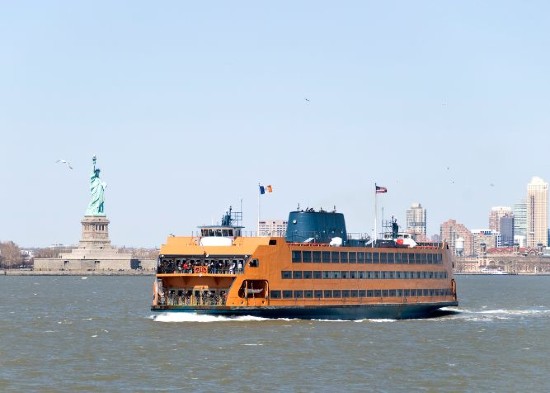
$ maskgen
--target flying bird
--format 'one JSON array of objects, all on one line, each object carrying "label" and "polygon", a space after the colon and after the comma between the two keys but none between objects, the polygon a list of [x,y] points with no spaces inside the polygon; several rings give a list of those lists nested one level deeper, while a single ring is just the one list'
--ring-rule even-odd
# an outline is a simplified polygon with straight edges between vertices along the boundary
[{"label": "flying bird", "polygon": [[306,96],[306,98],[304,98],[306,102],[310,102],[310,98],[309,100]]},{"label": "flying bird", "polygon": [[55,162],[58,163],[64,164],[68,166],[68,168],[72,170],[73,168],[70,163],[70,162],[67,161],[62,159],[60,159]]}]

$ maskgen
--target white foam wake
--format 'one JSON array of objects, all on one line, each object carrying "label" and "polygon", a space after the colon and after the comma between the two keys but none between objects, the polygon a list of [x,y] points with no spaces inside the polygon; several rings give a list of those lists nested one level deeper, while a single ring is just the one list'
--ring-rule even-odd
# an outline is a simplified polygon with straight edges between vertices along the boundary
[{"label": "white foam wake", "polygon": [[197,322],[201,323],[218,322],[233,322],[237,321],[241,322],[260,321],[264,321],[269,319],[257,317],[251,316],[243,316],[233,317],[210,315],[205,315],[193,313],[181,312],[174,312],[172,313],[168,312],[156,315],[151,316],[151,320],[152,319],[157,322]]}]

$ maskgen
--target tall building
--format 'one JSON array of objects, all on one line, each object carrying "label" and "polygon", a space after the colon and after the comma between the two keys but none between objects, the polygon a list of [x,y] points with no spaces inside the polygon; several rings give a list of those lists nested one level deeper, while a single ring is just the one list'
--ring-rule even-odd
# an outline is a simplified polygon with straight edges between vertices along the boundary
[{"label": "tall building", "polygon": [[285,237],[286,233],[287,224],[287,220],[260,220],[259,223],[259,236],[266,236]]},{"label": "tall building", "polygon": [[515,235],[514,230],[514,226],[515,218],[512,213],[511,215],[506,215],[500,218],[500,226],[501,242],[500,247],[512,247],[514,244],[514,237]]},{"label": "tall building", "polygon": [[473,234],[462,224],[458,223],[454,220],[451,219],[441,224],[440,231],[441,240],[447,242],[451,251],[455,255],[472,256],[474,252],[473,241]]},{"label": "tall building", "polygon": [[513,205],[514,225],[514,232],[515,236],[526,236],[527,230],[527,201],[523,200]]},{"label": "tall building", "polygon": [[489,216],[489,227],[492,231],[501,232],[500,225],[500,221],[501,217],[512,214],[512,208],[510,207],[506,207],[500,206],[498,207],[492,207]]},{"label": "tall building", "polygon": [[413,203],[410,208],[406,212],[406,231],[411,234],[420,235],[424,238],[426,235],[426,228],[427,224],[426,219],[426,210],[422,207],[420,203]]},{"label": "tall building", "polygon": [[527,247],[535,248],[539,243],[546,247],[548,243],[548,184],[543,179],[535,176],[528,185],[527,190]]}]

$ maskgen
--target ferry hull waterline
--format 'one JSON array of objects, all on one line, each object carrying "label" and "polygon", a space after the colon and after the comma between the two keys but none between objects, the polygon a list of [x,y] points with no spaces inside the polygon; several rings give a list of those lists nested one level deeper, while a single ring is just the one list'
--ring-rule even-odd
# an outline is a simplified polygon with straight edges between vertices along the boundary
[{"label": "ferry hull waterline", "polygon": [[150,310],[157,312],[181,312],[233,317],[240,316],[252,316],[266,318],[335,319],[355,320],[362,319],[403,319],[432,317],[442,315],[441,308],[458,306],[456,286],[453,278],[451,257],[446,243],[417,243],[408,236],[401,236],[396,229],[382,241],[374,242],[366,237],[352,238],[346,231],[344,217],[342,213],[308,210],[290,212],[285,237],[265,236],[242,237],[242,227],[234,224],[240,216],[230,210],[222,217],[221,225],[203,226],[197,235],[188,237],[170,236],[160,250],[156,276],[153,286],[153,302]]}]

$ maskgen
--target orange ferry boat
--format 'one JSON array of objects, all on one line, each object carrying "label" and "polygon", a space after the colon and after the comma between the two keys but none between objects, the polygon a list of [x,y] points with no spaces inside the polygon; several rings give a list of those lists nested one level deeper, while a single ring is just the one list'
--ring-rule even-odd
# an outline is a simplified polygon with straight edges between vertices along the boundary
[{"label": "orange ferry boat", "polygon": [[308,210],[290,212],[286,237],[242,236],[242,226],[233,225],[235,214],[230,211],[223,216],[221,225],[199,227],[200,235],[187,237],[171,236],[161,247],[153,290],[154,294],[151,310],[232,316],[247,315],[272,318],[335,319],[390,318],[394,319],[428,317],[443,307],[458,305],[455,281],[453,277],[451,256],[446,243],[418,243],[400,236],[395,225],[391,237],[376,242],[348,237],[343,213]]}]

